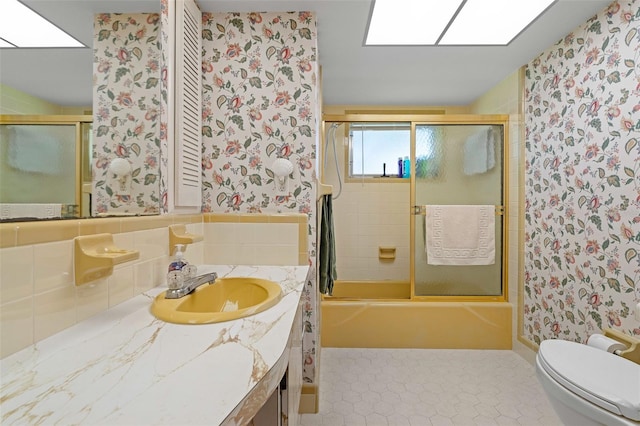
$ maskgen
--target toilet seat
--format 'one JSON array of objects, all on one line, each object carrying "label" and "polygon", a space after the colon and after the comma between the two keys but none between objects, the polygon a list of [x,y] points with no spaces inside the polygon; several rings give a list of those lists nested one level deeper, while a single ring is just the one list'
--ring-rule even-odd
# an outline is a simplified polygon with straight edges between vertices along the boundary
[{"label": "toilet seat", "polygon": [[631,420],[640,421],[640,365],[602,350],[574,342],[561,340],[545,340],[540,345],[538,356],[540,366],[562,386],[592,403],[614,414],[623,416]]}]

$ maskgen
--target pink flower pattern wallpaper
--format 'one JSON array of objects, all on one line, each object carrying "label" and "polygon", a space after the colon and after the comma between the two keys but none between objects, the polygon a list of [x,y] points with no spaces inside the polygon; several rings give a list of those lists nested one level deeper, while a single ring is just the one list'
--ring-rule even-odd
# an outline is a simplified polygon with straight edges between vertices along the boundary
[{"label": "pink flower pattern wallpaper", "polygon": [[173,42],[172,37],[170,21],[170,7],[176,3],[171,3],[167,0],[161,0],[160,29],[160,37],[161,49],[160,56],[161,60],[160,69],[160,96],[161,102],[160,106],[159,125],[160,152],[162,153],[159,164],[159,181],[160,203],[160,211],[164,214],[169,213],[168,199],[169,187],[167,180],[170,175],[169,171],[169,162],[168,153],[170,152],[168,135],[172,121],[169,116],[169,93],[171,89],[169,82],[169,73],[174,71],[169,66],[173,59],[168,50],[168,46]]},{"label": "pink flower pattern wallpaper", "polygon": [[[159,214],[159,188],[160,132],[159,117],[161,108],[160,101],[160,84],[161,48],[159,40],[160,15],[147,13],[131,14],[102,13],[94,16],[94,54],[93,75],[95,92],[93,105],[94,125],[93,156],[92,160],[93,184],[92,215],[110,213],[145,214]],[[108,171],[110,162],[118,157],[130,163],[132,178],[128,194],[117,190],[113,174]]]},{"label": "pink flower pattern wallpaper", "polygon": [[[307,11],[286,13],[239,13],[217,14],[203,13],[203,56],[202,61],[203,83],[203,149],[202,156],[203,178],[203,212],[234,213],[303,213],[309,216],[309,259],[311,271],[303,296],[305,331],[303,346],[305,354],[304,373],[305,381],[312,382],[315,368],[316,323],[314,307],[316,303],[315,276],[316,207],[315,186],[316,141],[319,116],[316,61],[317,35],[315,16]],[[289,192],[285,195],[276,194],[272,165],[278,157],[292,161],[294,170],[289,179]]]},{"label": "pink flower pattern wallpaper", "polygon": [[555,338],[584,342],[592,333],[600,333],[602,328],[611,328],[640,337],[640,327],[633,317],[633,308],[640,300],[640,6],[637,0],[614,3],[533,60],[526,67],[525,88],[526,145],[525,150],[525,235],[524,336],[538,345],[542,340]]}]

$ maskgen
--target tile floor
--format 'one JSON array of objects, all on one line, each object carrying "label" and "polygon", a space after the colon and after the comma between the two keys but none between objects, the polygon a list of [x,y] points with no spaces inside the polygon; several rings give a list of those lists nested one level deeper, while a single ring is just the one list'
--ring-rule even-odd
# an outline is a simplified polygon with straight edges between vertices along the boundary
[{"label": "tile floor", "polygon": [[374,425],[403,426],[457,425],[539,425],[548,426],[561,425],[535,376],[534,367],[512,351],[486,350],[377,349],[349,349],[323,348],[321,353],[319,413],[302,415],[301,424],[305,426],[343,426]]}]

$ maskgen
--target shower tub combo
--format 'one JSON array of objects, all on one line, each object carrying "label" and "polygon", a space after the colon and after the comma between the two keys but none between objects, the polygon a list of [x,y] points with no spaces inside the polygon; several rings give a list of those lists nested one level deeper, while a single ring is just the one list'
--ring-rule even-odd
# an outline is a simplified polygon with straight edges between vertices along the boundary
[{"label": "shower tub combo", "polygon": [[[336,136],[336,125],[345,127],[342,143],[344,150],[336,149],[335,138],[333,148],[336,170],[327,169],[326,157],[331,154],[327,143],[324,148],[323,182],[345,190],[346,195],[333,201],[338,276],[331,295],[321,295],[321,346],[327,347],[466,349],[512,349],[512,306],[507,300],[507,268],[504,253],[507,242],[507,178],[507,116],[448,115],[434,116],[395,116],[347,114],[343,115],[325,115],[325,126],[334,125],[328,135]],[[429,209],[448,205],[495,205],[495,262],[484,265],[436,265],[428,254],[429,220],[424,221]],[[371,131],[388,128],[400,129],[404,126],[410,135],[411,179],[403,179],[393,176],[368,176],[353,170],[353,149],[366,153],[362,145],[356,146],[359,131],[370,130],[362,139],[375,137]],[[363,272],[361,277],[348,268],[349,261],[366,265],[361,270],[389,267],[402,261],[386,254],[395,252],[388,249],[389,239],[384,236],[372,237],[376,230],[364,229],[368,221],[372,227],[390,226],[394,229],[406,229],[407,236],[409,277],[375,279]],[[391,184],[389,191],[406,193],[406,205],[401,209],[410,217],[401,224],[389,224],[370,219],[370,210],[388,207],[384,202],[368,206],[362,201],[375,196],[376,188]],[[346,182],[332,180],[341,167]],[[477,134],[489,134],[489,139],[481,141],[478,152]],[[367,257],[354,260],[355,252]]]}]

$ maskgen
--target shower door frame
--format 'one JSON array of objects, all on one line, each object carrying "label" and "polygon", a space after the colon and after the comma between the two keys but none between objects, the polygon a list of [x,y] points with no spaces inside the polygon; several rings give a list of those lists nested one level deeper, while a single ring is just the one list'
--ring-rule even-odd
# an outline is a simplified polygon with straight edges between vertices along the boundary
[{"label": "shower door frame", "polygon": [[[420,301],[461,302],[474,302],[478,301],[493,302],[503,302],[508,300],[508,245],[509,201],[508,197],[509,181],[509,116],[498,114],[487,115],[481,114],[394,114],[387,113],[373,114],[351,114],[324,114],[321,129],[321,140],[324,140],[326,123],[335,122],[409,122],[411,127],[410,156],[410,198],[407,212],[410,216],[410,274],[411,300]],[[415,232],[416,180],[415,166],[416,144],[416,127],[422,125],[499,125],[503,127],[502,152],[502,207],[502,214],[501,287],[501,295],[484,295],[474,296],[470,295],[416,296],[415,291],[415,257],[416,243]],[[321,143],[320,152],[320,160],[325,154]]]},{"label": "shower door frame", "polygon": [[[509,216],[508,212],[509,164],[509,115],[455,115],[445,115],[429,116],[422,120],[418,119],[411,121],[411,151],[410,226],[410,245],[411,249],[410,264],[411,299],[419,301],[478,301],[503,302],[508,300],[508,229]],[[501,294],[497,295],[416,295],[415,289],[416,281],[416,216],[422,216],[417,212],[416,197],[417,184],[415,171],[416,157],[416,127],[425,125],[497,125],[503,127],[502,150],[502,186],[501,190],[502,206],[496,206],[502,218],[501,259]]]}]

